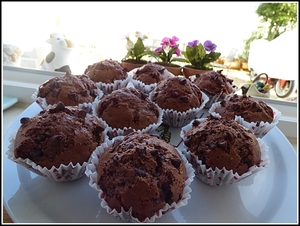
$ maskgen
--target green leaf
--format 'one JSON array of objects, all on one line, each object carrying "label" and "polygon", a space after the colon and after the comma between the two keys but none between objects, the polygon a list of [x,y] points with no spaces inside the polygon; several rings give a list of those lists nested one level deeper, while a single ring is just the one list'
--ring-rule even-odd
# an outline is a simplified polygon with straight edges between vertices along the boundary
[{"label": "green leaf", "polygon": [[144,52],[145,48],[145,47],[142,40],[139,38],[138,38],[136,43],[135,43],[133,51],[134,51],[134,56],[138,57],[138,56]]},{"label": "green leaf", "polygon": [[174,57],[176,58],[172,58],[171,61],[172,62],[179,62],[188,63],[190,62],[186,59],[181,57]]}]

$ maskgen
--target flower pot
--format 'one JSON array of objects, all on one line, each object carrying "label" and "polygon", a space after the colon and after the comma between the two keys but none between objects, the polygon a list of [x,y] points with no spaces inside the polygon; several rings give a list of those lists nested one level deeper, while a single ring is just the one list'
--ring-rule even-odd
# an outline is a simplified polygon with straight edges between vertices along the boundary
[{"label": "flower pot", "polygon": [[185,66],[184,65],[182,72],[183,70],[183,74],[186,78],[190,78],[188,77],[198,74],[202,74],[209,71],[212,71],[212,69],[207,70],[197,69],[192,68]]},{"label": "flower pot", "polygon": [[242,63],[242,68],[241,66],[242,70],[250,71],[249,70],[248,65],[248,63],[244,63],[246,62]]},{"label": "flower pot", "polygon": [[160,62],[155,62],[153,63],[158,64],[164,67],[170,72],[176,76],[181,75],[182,75],[182,67],[180,65],[172,64],[168,64]]},{"label": "flower pot", "polygon": [[182,67],[180,66],[177,67],[173,66],[164,66],[167,70],[176,76],[181,75],[182,75]]},{"label": "flower pot", "polygon": [[143,63],[136,63],[124,61],[122,61],[121,64],[122,67],[127,69],[128,72],[136,68],[138,68],[146,64],[147,63],[146,61]]}]

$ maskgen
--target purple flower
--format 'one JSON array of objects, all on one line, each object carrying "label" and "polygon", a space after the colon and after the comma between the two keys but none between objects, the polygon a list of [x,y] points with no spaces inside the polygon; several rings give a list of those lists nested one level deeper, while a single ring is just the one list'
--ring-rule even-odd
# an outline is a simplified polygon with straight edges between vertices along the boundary
[{"label": "purple flower", "polygon": [[181,54],[180,48],[179,50],[178,47],[175,51],[175,54],[178,56],[182,55]]},{"label": "purple flower", "polygon": [[211,42],[213,41],[208,40],[204,42],[204,47],[206,51],[213,52],[215,51],[217,46],[215,46],[217,45]]},{"label": "purple flower", "polygon": [[163,48],[164,49],[169,46],[171,47],[169,48],[173,48],[177,46],[177,42],[179,39],[175,36],[173,36],[172,39],[171,39],[167,37],[163,38],[161,44]]},{"label": "purple flower", "polygon": [[194,46],[198,45],[199,41],[200,40],[195,40],[191,42],[188,42],[188,46],[190,47],[194,47]]},{"label": "purple flower", "polygon": [[165,47],[169,46],[170,42],[170,38],[166,37],[164,39],[163,37],[161,44],[163,48],[167,48]]},{"label": "purple flower", "polygon": [[159,53],[164,49],[162,47],[158,47],[158,48],[154,50],[154,52]]},{"label": "purple flower", "polygon": [[179,39],[175,36],[173,36],[171,40],[170,38],[170,47],[173,48],[177,46],[177,42]]}]

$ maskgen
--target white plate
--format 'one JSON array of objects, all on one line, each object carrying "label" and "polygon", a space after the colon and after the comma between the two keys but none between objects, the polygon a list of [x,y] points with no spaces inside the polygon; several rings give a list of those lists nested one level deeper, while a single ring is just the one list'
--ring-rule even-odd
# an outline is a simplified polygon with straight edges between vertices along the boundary
[{"label": "white plate", "polygon": [[[195,178],[191,185],[192,190],[191,197],[187,205],[168,213],[154,222],[157,223],[263,223],[297,223],[297,156],[292,146],[279,129],[275,126],[263,139],[269,147],[270,163],[269,167],[252,176],[245,179],[236,184],[225,187],[212,187],[203,183],[199,179]],[[33,117],[42,109],[34,102],[25,110],[11,126],[4,140],[2,156],[3,162],[3,201],[7,211],[14,222],[23,223],[127,223],[115,218],[107,213],[100,205],[100,200],[97,193],[88,184],[88,177],[83,177],[77,181],[62,183],[55,183],[46,178],[39,176],[9,160],[5,154],[8,148],[10,134],[20,126],[20,117]],[[178,140],[179,134],[175,134],[180,130],[171,128],[172,136],[171,143]]]}]

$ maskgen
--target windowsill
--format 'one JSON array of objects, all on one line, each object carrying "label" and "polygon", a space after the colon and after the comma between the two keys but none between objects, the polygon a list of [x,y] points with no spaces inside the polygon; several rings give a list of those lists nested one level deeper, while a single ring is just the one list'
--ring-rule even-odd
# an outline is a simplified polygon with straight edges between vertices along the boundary
[{"label": "windowsill", "polygon": [[[17,97],[20,103],[22,103],[30,105],[33,101],[31,97],[33,93],[37,90],[38,86],[47,80],[56,76],[63,75],[66,73],[58,72],[54,72],[32,69],[18,67],[8,66],[3,66],[3,95]],[[282,115],[277,126],[283,133],[286,137],[291,138],[297,139],[297,103],[295,102],[276,100],[275,99],[261,98],[257,97],[257,99],[260,99],[266,102],[266,103],[280,111]]]}]

